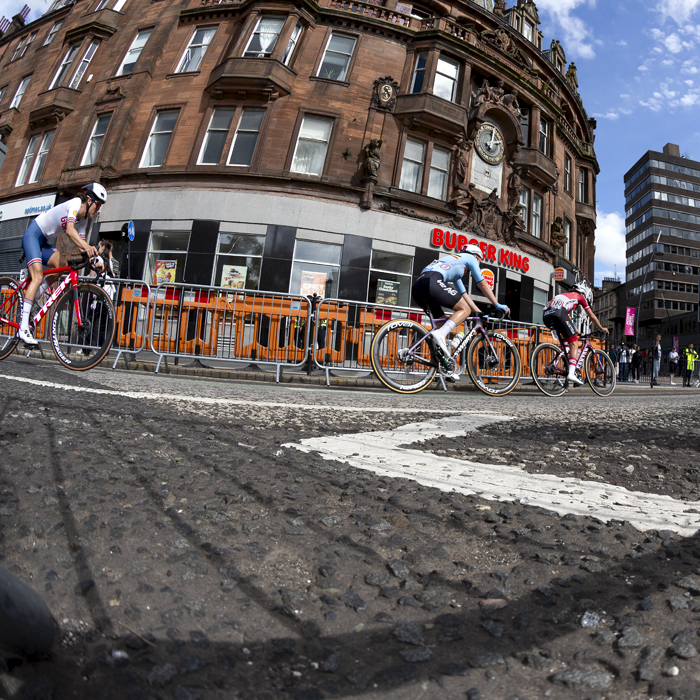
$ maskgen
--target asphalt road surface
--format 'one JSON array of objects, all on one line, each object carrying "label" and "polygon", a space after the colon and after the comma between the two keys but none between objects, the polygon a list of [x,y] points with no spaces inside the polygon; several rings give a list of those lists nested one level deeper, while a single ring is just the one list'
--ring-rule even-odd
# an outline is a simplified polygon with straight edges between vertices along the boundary
[{"label": "asphalt road surface", "polygon": [[13,357],[0,365],[0,564],[42,595],[60,627],[60,635],[50,658],[30,660],[0,652],[0,700],[81,698],[315,700],[322,698],[516,700],[536,699],[695,700],[700,697],[700,542],[698,390],[624,387],[605,400],[583,388],[552,400],[527,387],[501,399],[478,395],[470,388],[405,397],[390,392],[219,381],[105,370],[76,374],[49,362]]}]

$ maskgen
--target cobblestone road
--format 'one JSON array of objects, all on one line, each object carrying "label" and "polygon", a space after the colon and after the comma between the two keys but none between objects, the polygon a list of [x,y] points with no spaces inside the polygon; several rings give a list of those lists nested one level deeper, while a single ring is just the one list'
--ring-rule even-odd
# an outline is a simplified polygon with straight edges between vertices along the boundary
[{"label": "cobblestone road", "polygon": [[503,399],[483,398],[470,390],[403,397],[384,392],[212,381],[103,370],[82,374],[30,359],[12,358],[0,365],[0,564],[41,593],[60,626],[60,640],[51,659],[23,663],[6,653],[0,663],[0,698],[257,699],[382,698],[555,699],[698,699],[700,692],[697,652],[700,615],[700,550],[695,533],[700,517],[697,392],[625,388],[606,400],[580,389],[556,401],[526,389]]}]

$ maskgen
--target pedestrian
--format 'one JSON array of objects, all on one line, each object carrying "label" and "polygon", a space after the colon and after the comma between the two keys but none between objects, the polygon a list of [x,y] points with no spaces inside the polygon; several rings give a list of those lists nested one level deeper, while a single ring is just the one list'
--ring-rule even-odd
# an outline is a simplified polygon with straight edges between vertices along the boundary
[{"label": "pedestrian", "polygon": [[642,358],[640,349],[638,345],[633,345],[633,352],[631,364],[632,368],[632,375],[635,383],[639,383],[640,379],[640,370],[642,362]]},{"label": "pedestrian", "polygon": [[608,353],[611,360],[615,369],[615,373],[617,378],[618,372],[618,356],[614,344],[611,344],[609,353]]},{"label": "pedestrian", "polygon": [[661,347],[661,336],[659,333],[656,337],[651,350],[652,368],[652,372],[650,385],[653,389],[654,385],[658,385],[658,377],[660,368],[662,352]]},{"label": "pedestrian", "polygon": [[694,348],[694,344],[691,342],[685,350],[684,353],[684,376],[683,387],[690,387],[692,383],[692,377],[695,367],[695,362],[698,356],[697,352]]},{"label": "pedestrian", "polygon": [[673,387],[675,385],[674,378],[678,370],[679,354],[676,347],[673,347],[670,352],[668,357],[669,361],[669,365],[670,383]]},{"label": "pedestrian", "polygon": [[622,343],[620,347],[619,356],[619,363],[620,367],[619,374],[619,380],[622,382],[626,382],[628,378],[628,350],[626,344]]}]

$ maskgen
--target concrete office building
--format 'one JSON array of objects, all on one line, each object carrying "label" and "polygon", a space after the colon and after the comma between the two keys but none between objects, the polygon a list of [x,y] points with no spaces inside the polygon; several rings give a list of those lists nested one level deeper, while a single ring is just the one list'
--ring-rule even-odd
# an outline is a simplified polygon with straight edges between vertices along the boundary
[{"label": "concrete office building", "polygon": [[[410,304],[410,283],[431,260],[465,240],[476,240],[486,251],[496,293],[522,321],[539,321],[544,303],[554,292],[553,269],[565,269],[556,290],[567,289],[582,275],[593,280],[597,160],[593,144],[595,121],[587,116],[579,94],[577,72],[557,40],[544,49],[536,5],[528,0],[442,3],[437,1],[251,0],[57,0],[43,17],[27,25],[17,16],[0,41],[0,138],[8,150],[0,174],[0,269],[16,269],[21,234],[31,217],[86,182],[99,180],[110,193],[95,230],[116,240],[122,273],[152,282],[168,271],[174,281],[280,292],[309,293],[360,301]],[[127,267],[120,230],[131,219],[137,231]]]}]

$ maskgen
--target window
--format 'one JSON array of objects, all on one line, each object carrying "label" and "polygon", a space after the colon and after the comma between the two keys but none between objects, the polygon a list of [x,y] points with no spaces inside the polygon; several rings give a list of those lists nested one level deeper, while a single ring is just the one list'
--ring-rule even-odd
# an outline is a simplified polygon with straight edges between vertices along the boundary
[{"label": "window", "polygon": [[93,41],[91,43],[86,51],[75,72],[69,86],[72,89],[77,89],[99,45],[100,41]]},{"label": "window", "polygon": [[350,62],[356,42],[356,38],[354,37],[332,33],[323,56],[317,76],[323,78],[341,81],[345,80]]},{"label": "window", "polygon": [[440,199],[445,200],[447,195],[448,176],[450,161],[450,151],[438,147],[434,147],[432,153],[429,175],[428,192],[428,196]]},{"label": "window", "polygon": [[16,182],[16,186],[20,186],[25,184],[29,167],[33,159],[40,136],[38,135],[33,135],[30,140],[25,153]]},{"label": "window", "polygon": [[276,44],[285,22],[286,17],[272,16],[261,16],[244,52],[244,57],[253,57],[264,58],[270,56]]},{"label": "window", "polygon": [[179,114],[179,110],[166,110],[158,113],[155,119],[145,147],[141,162],[139,167],[158,167],[163,165],[173,131]]},{"label": "window", "polygon": [[566,192],[571,193],[572,181],[572,161],[571,157],[567,154],[565,154],[564,161],[564,188]]},{"label": "window", "polygon": [[57,33],[61,26],[63,22],[58,22],[53,25],[45,40],[43,45],[45,46],[51,43],[51,42]]},{"label": "window", "polygon": [[126,3],[127,0],[117,0],[114,5],[112,9],[116,12],[120,12],[123,8]]},{"label": "window", "polygon": [[75,43],[70,46],[53,79],[49,89],[54,89],[60,85],[67,73],[79,49],[80,45],[79,43]]},{"label": "window", "polygon": [[302,30],[302,24],[298,22],[293,31],[283,56],[283,61],[284,65],[289,65],[293,56],[296,46]]},{"label": "window", "polygon": [[341,254],[342,246],[301,240],[296,240],[290,287],[290,294],[311,295],[316,292],[319,296],[333,298],[337,297]]},{"label": "window", "polygon": [[523,35],[529,42],[533,43],[533,36],[534,26],[529,22],[525,19],[523,29]]},{"label": "window", "polygon": [[10,60],[11,61],[21,58],[26,54],[27,50],[36,37],[37,33],[38,32],[34,32],[29,35],[21,38],[14,51]]},{"label": "window", "polygon": [[420,193],[422,189],[423,174],[425,154],[425,143],[408,138],[405,147],[399,188],[413,192]]},{"label": "window", "polygon": [[42,170],[55,133],[55,130],[44,134],[29,178],[29,183],[37,182],[41,175]]},{"label": "window", "polygon": [[1,103],[5,95],[6,91],[6,86],[2,86],[4,87],[0,88],[0,103]]},{"label": "window", "polygon": [[427,62],[427,52],[424,52],[417,54],[416,59],[410,92],[413,94],[421,92],[423,87]]},{"label": "window", "polygon": [[549,156],[549,122],[543,118],[540,118],[539,150],[544,154]]},{"label": "window", "polygon": [[23,57],[25,55],[31,44],[35,39],[37,35],[37,32],[32,32],[34,33],[31,33],[20,54],[20,57]]},{"label": "window", "polygon": [[526,107],[527,108],[521,108],[520,113],[520,124],[525,147],[530,147],[530,136],[529,132],[530,128],[530,109]]},{"label": "window", "polygon": [[232,233],[221,233],[219,237],[217,253],[214,269],[213,285],[241,289],[255,290],[259,288],[260,273],[265,240],[265,236],[257,236]]},{"label": "window", "polygon": [[28,36],[25,36],[20,39],[9,61],[13,61],[20,57],[20,53],[24,45],[24,43]]},{"label": "window", "polygon": [[530,229],[529,222],[530,224],[530,202],[531,192],[529,188],[523,187],[520,195],[519,202],[521,207],[520,212],[520,216],[524,224],[525,230],[529,231]]},{"label": "window", "polygon": [[92,164],[96,162],[107,128],[111,119],[111,114],[99,116],[94,126],[81,162],[81,166]]},{"label": "window", "polygon": [[123,60],[121,65],[116,73],[116,76],[126,75],[131,73],[138,59],[152,32],[152,29],[142,31],[138,32],[127,53]]},{"label": "window", "polygon": [[28,77],[23,78],[19,85],[17,90],[10,105],[10,108],[18,108],[22,98],[31,79],[31,76],[26,76]]},{"label": "window", "polygon": [[588,201],[587,182],[587,173],[584,168],[580,168],[579,171],[578,194],[578,198],[579,202],[585,203]]},{"label": "window", "polygon": [[292,172],[304,173],[314,175],[322,175],[333,124],[333,119],[305,116],[299,134],[291,168]]},{"label": "window", "polygon": [[107,6],[109,0],[100,0],[97,5],[95,9],[95,11],[99,11],[103,9]]},{"label": "window", "polygon": [[369,284],[368,300],[372,303],[376,303],[403,306],[411,306],[411,291],[412,257],[398,254],[374,250],[372,253]]},{"label": "window", "polygon": [[207,131],[198,160],[198,164],[208,164],[217,165],[220,163],[228,133],[235,113],[235,109],[215,109],[212,114]]},{"label": "window", "polygon": [[202,29],[196,29],[185,51],[175,72],[178,73],[193,72],[198,70],[207,48],[214,35],[216,28],[206,28]]},{"label": "window", "polygon": [[433,94],[454,103],[456,95],[457,83],[459,72],[459,64],[455,61],[441,56],[438,59],[436,72],[433,90]]},{"label": "window", "polygon": [[566,241],[564,245],[563,253],[563,257],[570,260],[571,245],[571,241],[572,225],[571,221],[567,218],[565,218],[564,225],[564,233],[566,237]]},{"label": "window", "polygon": [[542,230],[542,214],[543,200],[541,196],[534,194],[533,198],[532,227],[531,234],[537,238],[541,238]]},{"label": "window", "polygon": [[251,164],[265,113],[264,109],[244,109],[241,116],[232,145],[227,165],[235,166],[248,166]]},{"label": "window", "polygon": [[533,314],[532,323],[534,324],[543,325],[543,310],[548,301],[549,294],[548,291],[542,290],[536,287],[535,286],[533,296]]},{"label": "window", "polygon": [[152,231],[150,238],[144,280],[150,284],[157,285],[160,281],[171,282],[182,282],[183,278],[190,235],[190,231]]}]

